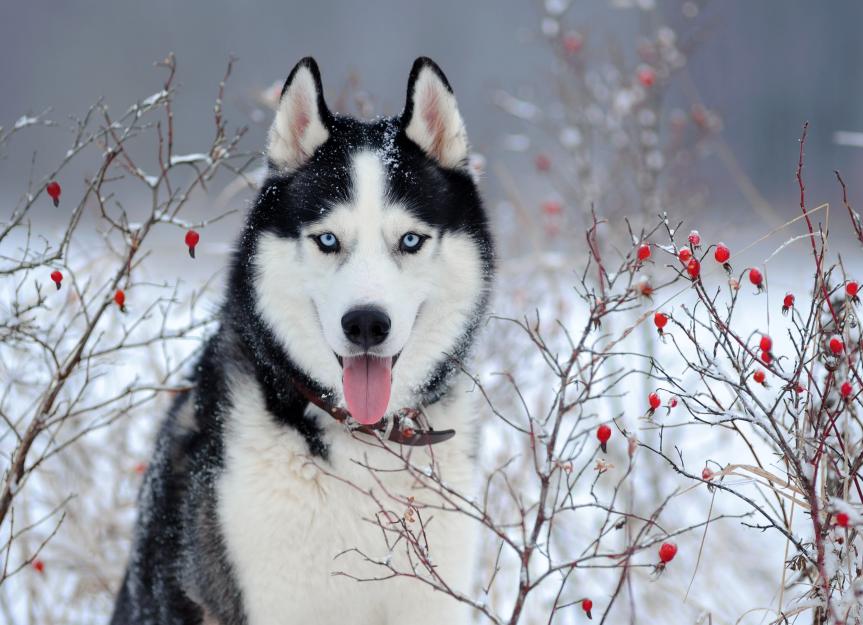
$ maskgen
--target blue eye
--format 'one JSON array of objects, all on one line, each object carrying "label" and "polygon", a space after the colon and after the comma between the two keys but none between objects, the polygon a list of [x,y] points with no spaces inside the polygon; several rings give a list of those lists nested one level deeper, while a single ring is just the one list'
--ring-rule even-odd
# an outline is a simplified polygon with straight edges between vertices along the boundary
[{"label": "blue eye", "polygon": [[312,237],[317,244],[320,250],[326,253],[334,253],[340,251],[340,246],[338,238],[332,232],[328,232]]},{"label": "blue eye", "polygon": [[400,251],[408,253],[416,253],[422,246],[427,237],[412,232],[408,232],[401,238],[399,246]]}]

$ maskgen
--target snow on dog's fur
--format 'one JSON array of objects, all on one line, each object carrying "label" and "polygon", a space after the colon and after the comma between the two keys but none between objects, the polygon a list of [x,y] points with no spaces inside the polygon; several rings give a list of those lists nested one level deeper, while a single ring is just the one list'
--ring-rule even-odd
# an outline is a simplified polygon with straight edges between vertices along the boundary
[{"label": "snow on dog's fur", "polygon": [[[238,242],[217,333],[209,341],[194,373],[194,389],[179,397],[161,430],[141,493],[135,543],[113,618],[114,625],[186,623],[233,624],[319,623],[393,624],[458,623],[467,619],[464,605],[416,580],[402,578],[365,584],[332,573],[341,570],[360,578],[379,576],[382,570],[360,558],[334,558],[352,547],[380,559],[405,557],[387,553],[379,528],[370,521],[377,511],[373,500],[353,487],[381,489],[360,462],[382,469],[377,475],[389,492],[409,497],[414,486],[394,454],[363,441],[304,397],[297,384],[349,410],[358,422],[371,425],[403,408],[421,408],[433,429],[456,429],[456,437],[434,447],[434,460],[448,486],[471,492],[474,406],[469,384],[452,362],[466,358],[488,297],[493,254],[485,212],[467,167],[468,143],[455,98],[443,73],[431,60],[420,58],[410,73],[405,109],[400,116],[365,122],[329,112],[325,102],[318,69],[312,58],[299,62],[287,79],[268,141],[269,171]],[[438,512],[425,530],[437,572],[457,591],[469,592],[473,532],[465,515]],[[432,449],[418,446],[410,451],[413,466],[428,466]]]}]

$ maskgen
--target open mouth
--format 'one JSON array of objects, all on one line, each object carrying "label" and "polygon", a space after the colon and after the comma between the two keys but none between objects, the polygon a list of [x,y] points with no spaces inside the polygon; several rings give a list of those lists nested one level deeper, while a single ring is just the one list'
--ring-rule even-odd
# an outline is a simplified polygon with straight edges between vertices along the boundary
[{"label": "open mouth", "polygon": [[[341,368],[344,368],[344,358],[337,353],[333,352]],[[392,357],[392,366],[394,367],[398,359],[402,352],[399,352]]]},{"label": "open mouth", "polygon": [[356,421],[364,425],[372,425],[380,421],[386,413],[390,398],[392,381],[392,369],[401,353],[388,358],[367,353],[354,356],[336,356],[343,370],[343,392],[348,410]]}]

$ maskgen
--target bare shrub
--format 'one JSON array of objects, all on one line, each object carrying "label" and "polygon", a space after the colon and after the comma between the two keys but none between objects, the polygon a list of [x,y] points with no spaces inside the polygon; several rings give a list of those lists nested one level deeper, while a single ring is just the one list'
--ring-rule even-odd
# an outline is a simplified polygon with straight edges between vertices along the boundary
[{"label": "bare shrub", "polygon": [[[189,223],[181,217],[196,194],[203,195],[210,186],[244,175],[254,157],[237,149],[244,130],[230,130],[222,116],[224,81],[218,86],[212,142],[197,154],[176,154],[173,109],[176,63],[172,55],[160,64],[166,75],[162,89],[116,116],[100,101],[79,118],[71,119],[70,126],[50,120],[49,113],[22,117],[8,130],[0,130],[0,150],[13,153],[17,135],[37,126],[72,133],[68,151],[41,177],[32,176],[15,209],[0,224],[0,286],[4,295],[0,307],[0,412],[4,425],[0,434],[0,454],[4,459],[0,493],[0,545],[4,554],[0,580],[0,610],[5,622],[82,623],[104,618],[126,559],[141,459],[149,455],[149,433],[161,417],[170,394],[184,386],[183,375],[212,319],[211,311],[199,304],[209,284],[186,284],[175,275],[162,276],[154,257],[153,238],[173,230],[178,258],[184,258],[183,233],[224,217],[218,214],[203,222]],[[53,201],[66,223],[58,229],[35,212]],[[67,173],[80,160],[90,169],[81,191]]]}]

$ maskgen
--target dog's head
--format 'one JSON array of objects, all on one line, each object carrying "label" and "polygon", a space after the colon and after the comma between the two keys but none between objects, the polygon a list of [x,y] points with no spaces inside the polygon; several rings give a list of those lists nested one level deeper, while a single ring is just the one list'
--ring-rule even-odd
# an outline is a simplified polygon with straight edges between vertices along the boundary
[{"label": "dog's head", "polygon": [[365,122],[330,112],[325,103],[319,71],[315,61],[307,57],[294,68],[285,83],[268,143],[269,175],[252,210],[246,232],[256,311],[292,362],[321,387],[335,391],[359,423],[375,423],[388,412],[428,399],[446,383],[451,357],[464,355],[487,300],[493,253],[485,214],[468,165],[468,140],[453,92],[437,64],[426,58],[417,59],[409,76],[405,109],[400,116]]}]

